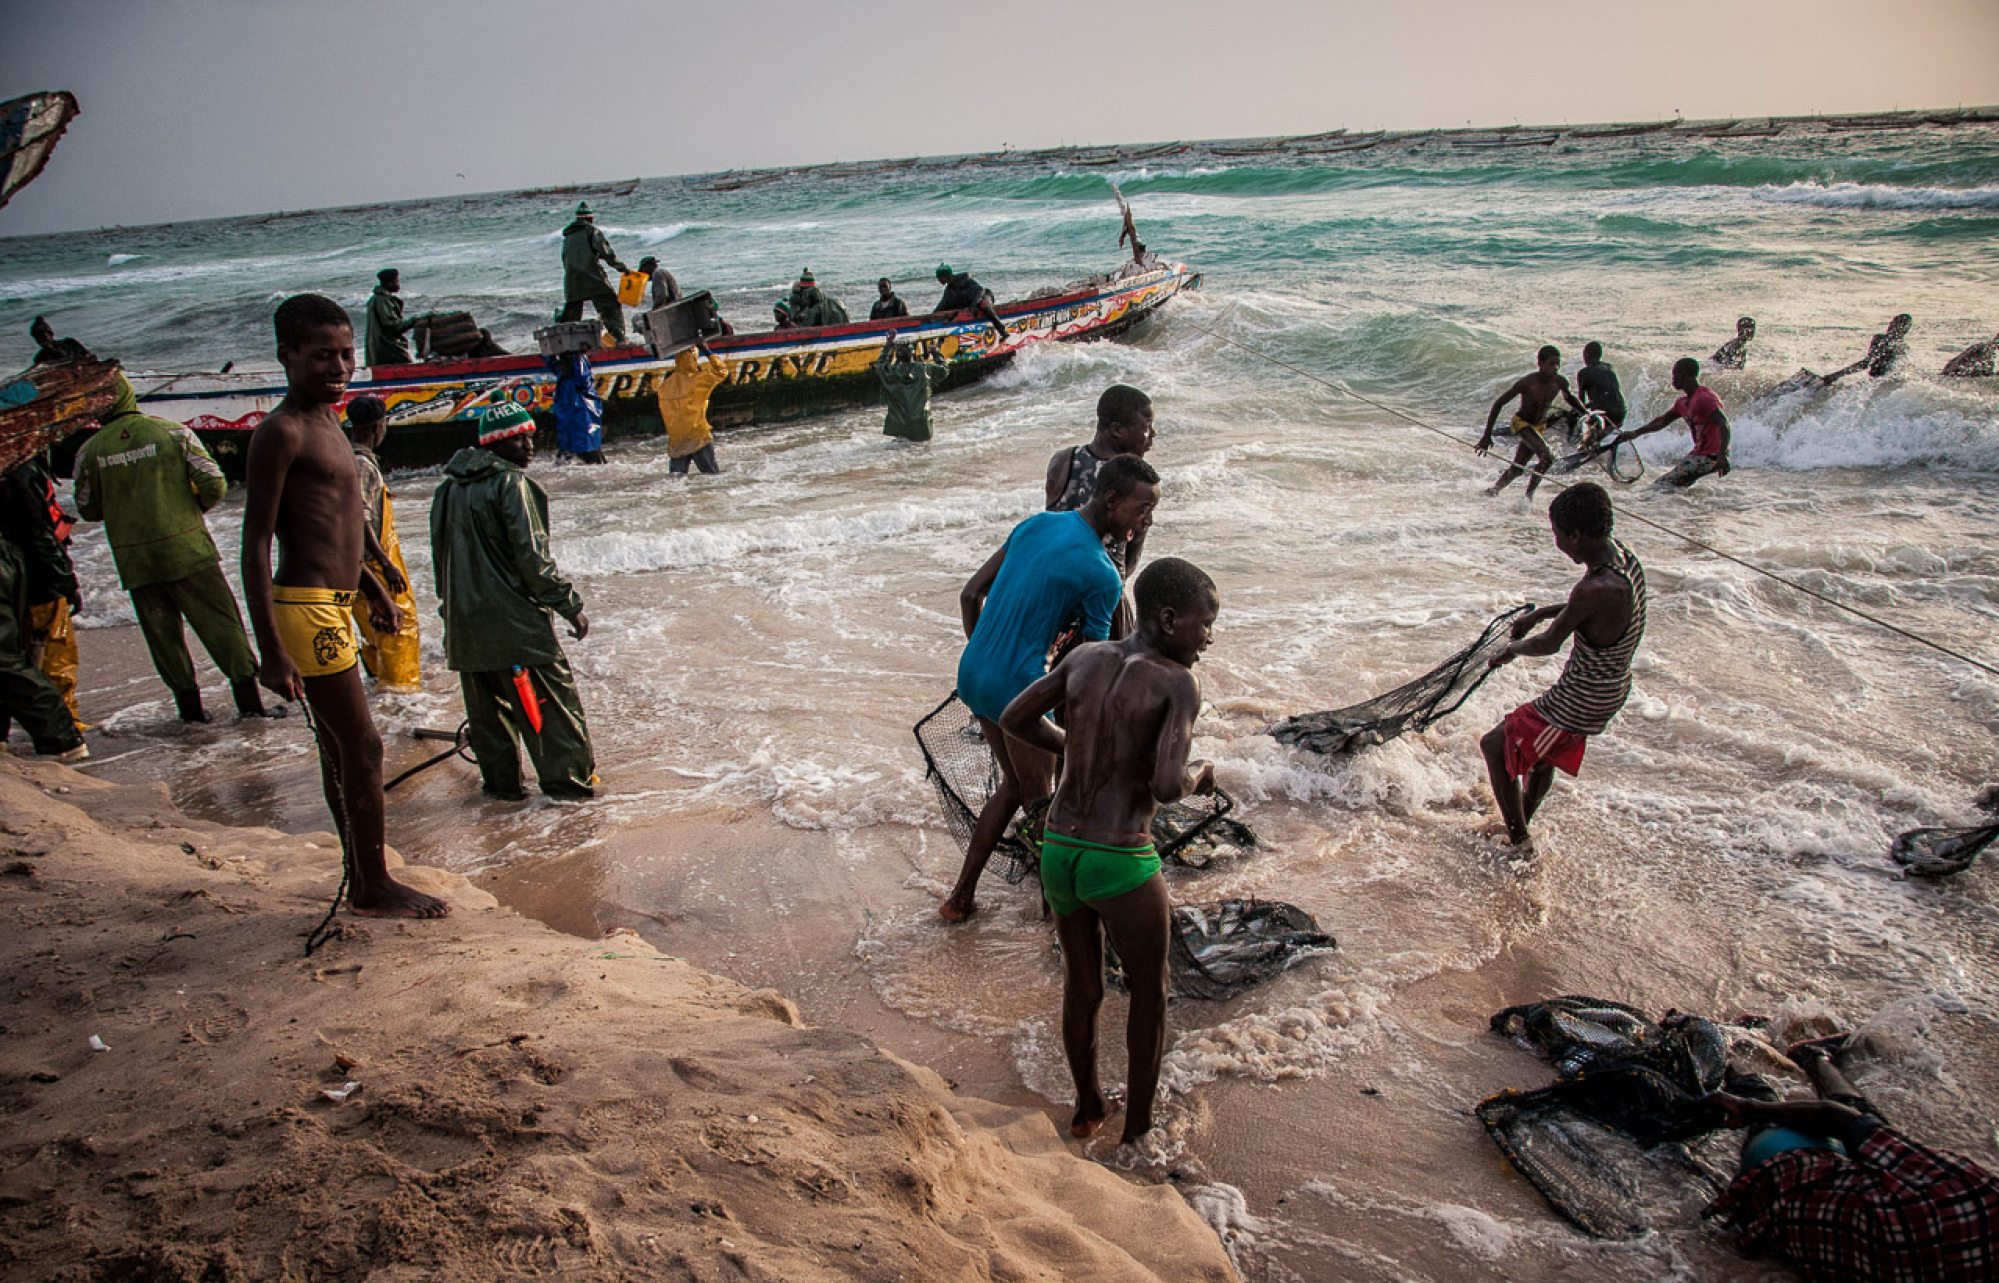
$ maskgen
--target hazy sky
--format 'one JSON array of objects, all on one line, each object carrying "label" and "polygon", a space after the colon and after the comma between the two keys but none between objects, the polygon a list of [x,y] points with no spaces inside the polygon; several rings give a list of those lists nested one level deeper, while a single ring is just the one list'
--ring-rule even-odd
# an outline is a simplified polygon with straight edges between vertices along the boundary
[{"label": "hazy sky", "polygon": [[1019,0],[973,5],[895,0],[709,0],[319,0],[61,0],[15,16],[0,51],[0,98],[66,87],[84,106],[43,176],[0,213],[0,235],[733,168],[976,150],[1378,128],[1808,113],[1999,104],[1999,0],[1369,0]]}]

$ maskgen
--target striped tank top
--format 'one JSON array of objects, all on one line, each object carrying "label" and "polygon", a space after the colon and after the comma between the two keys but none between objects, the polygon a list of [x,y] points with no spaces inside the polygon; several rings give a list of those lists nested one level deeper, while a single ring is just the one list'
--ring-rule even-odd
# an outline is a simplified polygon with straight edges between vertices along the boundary
[{"label": "striped tank top", "polygon": [[1625,704],[1631,688],[1630,664],[1646,625],[1646,585],[1642,565],[1624,544],[1613,539],[1615,555],[1605,568],[1627,580],[1632,594],[1631,617],[1621,636],[1610,646],[1592,646],[1579,631],[1572,636],[1569,656],[1556,684],[1534,701],[1533,707],[1551,726],[1580,735],[1599,735]]}]

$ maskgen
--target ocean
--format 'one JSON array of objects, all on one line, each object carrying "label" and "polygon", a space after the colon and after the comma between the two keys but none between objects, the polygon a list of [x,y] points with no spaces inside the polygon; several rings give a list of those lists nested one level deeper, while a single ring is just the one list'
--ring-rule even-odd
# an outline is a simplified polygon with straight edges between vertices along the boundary
[{"label": "ocean", "polygon": [[[1999,679],[1681,540],[1682,533],[1981,661],[1999,666],[1999,381],[1934,378],[1949,356],[1999,330],[1999,128],[1967,126],[1729,140],[1655,135],[1486,151],[1433,143],[1317,157],[1181,155],[1106,167],[915,168],[842,178],[808,172],[732,193],[657,178],[586,193],[626,263],[650,253],[748,330],[803,267],[861,315],[883,273],[920,309],[944,260],[1010,299],[1116,265],[1119,185],[1152,252],[1195,265],[1206,283],[1118,342],[1031,349],[995,378],[937,399],[932,444],[892,442],[869,410],[720,435],[721,475],[669,480],[660,443],[617,443],[605,468],[535,465],[551,497],[554,552],[589,604],[591,636],[568,643],[596,740],[603,795],[588,806],[482,803],[471,767],[447,761],[390,794],[389,839],[407,858],[472,873],[514,907],[579,933],[629,926],[670,952],[797,999],[808,1021],[856,1028],[977,1093],[1068,1114],[1058,1023],[1060,965],[1031,890],[988,875],[974,923],[948,929],[934,912],[959,864],[909,728],[950,691],[961,645],[956,591],[1040,499],[1049,454],[1089,439],[1097,394],[1121,380],[1152,394],[1164,493],[1147,551],[1201,564],[1223,594],[1196,741],[1264,845],[1244,861],[1171,879],[1176,902],[1250,895],[1304,906],[1340,944],[1236,1000],[1173,1004],[1161,1126],[1136,1165],[1193,1193],[1252,1279],[1778,1278],[1699,1223],[1699,1182],[1656,1160],[1644,1172],[1655,1234],[1615,1245],[1577,1235],[1508,1169],[1467,1111],[1491,1092],[1546,1083],[1552,1069],[1485,1028],[1499,1008],[1565,992],[1801,1030],[1861,1028],[1872,1043],[1855,1076],[1894,1122],[1989,1164],[1999,1162],[1999,905],[1989,861],[1943,883],[1901,879],[1887,849],[1899,830],[1978,821],[1973,796],[1998,777]],[[1282,715],[1356,703],[1427,671],[1513,604],[1559,601],[1577,575],[1549,538],[1546,499],[1481,495],[1501,466],[1468,450],[1492,401],[1553,342],[1571,375],[1591,339],[1620,374],[1634,425],[1668,408],[1670,365],[1723,343],[1742,314],[1759,322],[1747,370],[1712,376],[1734,427],[1733,473],[1678,494],[1648,488],[1687,448],[1678,426],[1644,441],[1647,480],[1612,492],[1652,590],[1631,702],[1540,813],[1535,861],[1517,864],[1478,831],[1491,814],[1477,737],[1554,678],[1558,660],[1514,663],[1436,727],[1344,759],[1318,760],[1260,733]],[[516,351],[559,301],[558,237],[576,193],[490,195],[0,240],[0,355],[24,366],[32,315],[139,370],[272,365],[271,309],[294,291],[327,292],[360,315],[378,267],[399,267],[411,312],[466,308]],[[327,828],[302,721],[182,728],[144,658],[97,526],[76,535],[87,593],[84,703],[104,777],[161,780],[192,814],[303,831]],[[443,668],[424,531],[434,472],[391,478],[424,621],[424,690],[376,698],[393,774],[435,751],[406,733],[457,724],[457,685]],[[1757,403],[1793,370],[1845,366],[1897,312],[1915,316],[1905,375]],[[210,520],[234,577],[241,509],[235,495]],[[1102,1041],[1111,1079],[1121,1078],[1122,1003],[1109,1002]]]}]

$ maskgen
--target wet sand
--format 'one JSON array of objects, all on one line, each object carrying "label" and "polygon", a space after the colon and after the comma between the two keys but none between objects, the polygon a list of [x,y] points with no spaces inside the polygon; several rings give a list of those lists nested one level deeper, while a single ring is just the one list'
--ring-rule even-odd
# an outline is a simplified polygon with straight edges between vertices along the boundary
[{"label": "wet sand", "polygon": [[[1764,869],[1690,848],[1663,862],[1653,857],[1659,829],[1629,808],[1558,785],[1536,865],[1516,866],[1476,830],[1490,805],[1481,785],[1460,779],[1416,814],[1385,808],[1327,814],[1324,802],[1265,801],[1253,816],[1270,852],[1234,868],[1174,879],[1176,900],[1285,892],[1307,878],[1336,878],[1341,902],[1312,904],[1342,947],[1232,1003],[1175,1003],[1161,1142],[1133,1174],[1178,1185],[1223,1233],[1246,1279],[1774,1278],[1783,1270],[1744,1258],[1696,1216],[1704,1192],[1690,1185],[1651,1210],[1662,1232],[1628,1245],[1593,1242],[1568,1227],[1506,1166],[1467,1111],[1486,1094],[1548,1082],[1549,1066],[1485,1029],[1492,1011],[1559,992],[1599,993],[1659,1013],[1673,1007],[1724,1018],[1747,1012],[1779,1016],[1780,1027],[1810,1032],[1847,1013],[1868,1013],[1886,1056],[1859,1069],[1860,1084],[1915,1133],[1989,1162],[1995,1142],[1988,1120],[1965,1102],[1999,1099],[1993,1020],[1981,1005],[1903,999],[1900,950],[1877,939],[1767,938],[1752,908],[1844,856],[1773,855]],[[849,1031],[940,1074],[960,1091],[1065,1121],[1069,1098],[1055,1034],[1060,968],[1031,893],[988,876],[975,924],[947,929],[933,912],[959,856],[941,826],[879,821],[839,830],[779,822],[771,804],[689,805],[703,782],[655,765],[618,769],[597,804],[509,807],[479,802],[473,769],[453,760],[392,794],[390,836],[414,859],[485,870],[474,881],[526,915],[585,939],[627,927],[664,953],[795,1001],[808,1024]],[[192,814],[312,831],[326,822],[296,721],[181,728],[130,707],[100,757],[128,738],[144,749],[96,768],[98,777],[165,780]],[[1986,957],[1995,904],[1987,866],[1939,887],[1912,887],[1923,952]],[[111,673],[145,672],[134,628],[85,632],[86,706],[146,692]],[[1225,739],[1269,712],[1237,695],[1226,665],[1215,666],[1202,732]],[[1474,756],[1481,718],[1430,731],[1438,750]],[[1121,1077],[1121,1002],[1105,1006],[1107,1074]],[[391,775],[437,749],[390,733]],[[901,718],[885,712],[860,720],[893,752]],[[671,814],[635,814],[630,799],[679,798]],[[628,742],[628,728],[606,727],[599,742]],[[1104,1138],[1074,1151],[1111,1158]]]}]

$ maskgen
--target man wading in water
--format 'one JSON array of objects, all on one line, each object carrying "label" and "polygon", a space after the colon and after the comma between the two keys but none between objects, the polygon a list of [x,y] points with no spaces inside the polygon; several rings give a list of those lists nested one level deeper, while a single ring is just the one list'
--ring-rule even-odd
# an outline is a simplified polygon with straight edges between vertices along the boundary
[{"label": "man wading in water", "polygon": [[1587,411],[1570,389],[1567,380],[1558,373],[1560,350],[1551,345],[1539,349],[1537,371],[1518,380],[1493,403],[1483,433],[1475,447],[1477,454],[1486,455],[1492,446],[1496,421],[1501,409],[1517,395],[1522,403],[1510,422],[1519,444],[1512,462],[1486,493],[1496,495],[1524,472],[1529,458],[1538,458],[1538,465],[1529,479],[1525,494],[1530,499],[1554,458],[1542,434],[1548,412],[1558,394],[1564,398],[1579,418]]},{"label": "man wading in water", "polygon": [[[1574,634],[1570,655],[1554,687],[1512,711],[1479,741],[1509,843],[1532,854],[1528,825],[1549,790],[1556,767],[1574,777],[1580,769],[1587,737],[1601,733],[1623,706],[1631,689],[1630,663],[1645,628],[1646,591],[1643,567],[1629,549],[1612,537],[1614,514],[1608,495],[1599,485],[1585,482],[1566,490],[1550,504],[1549,516],[1556,548],[1587,570],[1562,606],[1545,607],[1523,616],[1511,627],[1515,640],[1491,659],[1494,669],[1521,656],[1552,656]],[[1533,628],[1552,619],[1550,626],[1536,636],[1526,636]]]},{"label": "man wading in water", "polygon": [[[1139,631],[1121,641],[1084,645],[1007,705],[1000,723],[1012,741],[1051,757],[1065,754],[1060,788],[1049,811],[1041,848],[1041,880],[1045,899],[1056,918],[1066,974],[1062,1019],[1064,1047],[1078,1097],[1070,1134],[1084,1138],[1099,1129],[1110,1109],[1096,1077],[1096,1023],[1103,996],[1103,938],[1107,934],[1124,968],[1131,1000],[1127,1025],[1128,1097],[1122,1143],[1133,1142],[1149,1130],[1164,1042],[1172,906],[1149,828],[1158,805],[1214,790],[1213,764],[1188,760],[1201,689],[1191,670],[1211,641],[1220,598],[1210,577],[1183,559],[1165,558],[1147,567],[1135,584]],[[1067,732],[1044,716],[1061,707]]]},{"label": "man wading in water", "polygon": [[1002,732],[999,719],[1013,698],[1045,674],[1048,650],[1064,626],[1079,618],[1085,640],[1107,639],[1123,585],[1102,544],[1106,535],[1139,533],[1148,528],[1158,495],[1158,474],[1140,458],[1119,455],[1100,468],[1095,496],[1078,511],[1037,513],[1013,528],[1005,545],[966,583],[959,599],[968,643],[960,657],[957,694],[979,720],[982,735],[1000,766],[1001,782],[978,816],[958,880],[939,912],[950,921],[964,921],[976,911],[975,892],[982,871],[1020,805],[1048,798],[1052,790],[1055,757]]},{"label": "man wading in water", "polygon": [[[287,700],[304,699],[315,721],[324,793],[342,839],[351,880],[350,906],[359,915],[431,918],[449,913],[449,904],[391,879],[385,863],[383,746],[360,679],[349,615],[357,587],[370,598],[375,627],[384,634],[398,631],[399,611],[384,586],[362,567],[365,516],[354,454],[336,407],[354,371],[353,330],[344,309],[328,298],[307,294],[287,299],[275,313],[278,356],[287,376],[287,395],[256,429],[250,444],[242,561],[244,588],[261,657],[260,682]],[[270,549],[275,534],[281,558],[274,577]]]}]

